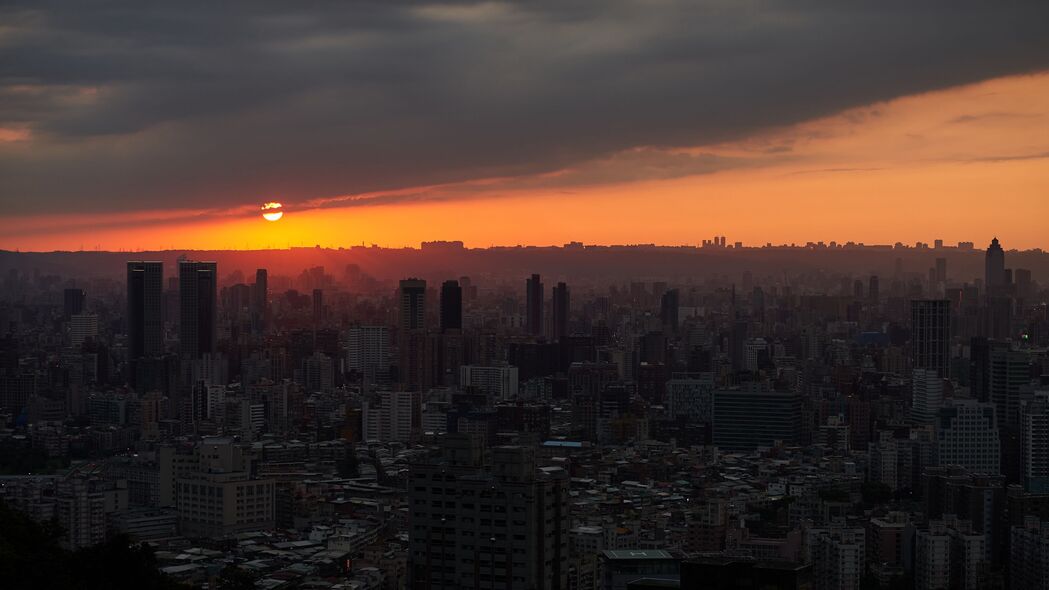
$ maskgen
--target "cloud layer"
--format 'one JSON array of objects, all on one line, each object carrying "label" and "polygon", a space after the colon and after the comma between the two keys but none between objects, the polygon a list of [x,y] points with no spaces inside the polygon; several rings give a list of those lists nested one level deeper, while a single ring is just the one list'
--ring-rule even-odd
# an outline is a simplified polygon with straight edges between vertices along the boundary
[{"label": "cloud layer", "polygon": [[0,189],[7,213],[90,212],[168,208],[232,208],[275,198],[290,203],[456,182],[569,170],[566,184],[707,171],[739,165],[730,159],[677,154],[665,163],[652,160],[651,151],[709,145],[882,100],[1000,76],[1049,69],[1049,3],[1039,0],[998,3],[970,1],[711,0],[639,2],[596,0],[532,3],[247,2],[147,3],[121,0],[97,4],[71,1],[6,3],[0,10]]}]

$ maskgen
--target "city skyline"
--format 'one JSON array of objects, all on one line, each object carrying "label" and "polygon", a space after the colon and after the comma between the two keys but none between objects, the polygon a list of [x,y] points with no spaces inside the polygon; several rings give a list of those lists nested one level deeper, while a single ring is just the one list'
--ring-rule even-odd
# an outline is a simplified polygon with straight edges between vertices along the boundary
[{"label": "city skyline", "polygon": [[1049,0],[568,0],[530,3],[495,0],[156,3],[5,0],[0,9],[0,588],[190,590],[1037,590],[1049,578]]}]

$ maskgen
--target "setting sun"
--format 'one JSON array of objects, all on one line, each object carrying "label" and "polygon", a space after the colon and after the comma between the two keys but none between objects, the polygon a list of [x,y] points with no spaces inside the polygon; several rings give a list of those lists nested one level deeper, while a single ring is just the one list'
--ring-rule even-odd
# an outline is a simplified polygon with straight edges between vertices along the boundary
[{"label": "setting sun", "polygon": [[283,216],[282,204],[278,202],[269,202],[262,205],[263,217],[267,220],[272,222],[280,220]]}]

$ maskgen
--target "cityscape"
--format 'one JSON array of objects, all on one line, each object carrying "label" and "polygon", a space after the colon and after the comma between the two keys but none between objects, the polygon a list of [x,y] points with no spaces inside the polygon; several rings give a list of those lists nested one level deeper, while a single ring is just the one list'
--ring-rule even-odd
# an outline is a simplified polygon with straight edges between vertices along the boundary
[{"label": "cityscape", "polygon": [[[807,245],[788,249],[780,273],[678,273],[641,280],[603,280],[597,275],[421,272],[418,277],[390,278],[388,265],[308,266],[291,275],[180,256],[173,262],[124,259],[122,273],[93,253],[7,254],[0,317],[5,331],[0,379],[0,495],[5,509],[54,528],[58,547],[83,552],[106,542],[148,548],[148,563],[170,587],[365,588],[1020,588],[1041,583],[1049,549],[1049,322],[1047,252],[1007,252],[996,238],[984,251],[969,243],[880,246]],[[404,265],[431,265],[425,254],[438,252],[446,263],[493,254],[452,243],[424,243]],[[871,254],[872,274],[823,269],[811,261],[833,250]],[[690,256],[760,256],[767,248],[743,248],[718,235],[691,249]],[[547,250],[596,262],[611,248],[574,243]],[[334,260],[381,259],[375,248],[296,254]],[[618,255],[664,258],[666,248],[621,246]],[[1021,255],[1043,271],[1011,267]]]},{"label": "cityscape", "polygon": [[1049,1],[573,0],[549,3],[468,0],[161,3],[8,0],[0,8],[0,590],[1048,590],[1049,583]]}]

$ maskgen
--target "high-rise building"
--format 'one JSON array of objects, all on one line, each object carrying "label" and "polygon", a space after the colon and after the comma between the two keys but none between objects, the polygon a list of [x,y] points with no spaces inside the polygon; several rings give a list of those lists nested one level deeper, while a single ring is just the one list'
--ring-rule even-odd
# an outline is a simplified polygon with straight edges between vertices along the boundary
[{"label": "high-rise building", "polygon": [[534,336],[541,336],[543,333],[544,321],[544,287],[539,274],[533,274],[526,282],[526,326],[528,333]]},{"label": "high-rise building", "polygon": [[678,330],[680,298],[678,289],[670,289],[662,294],[660,305],[660,318],[665,332],[672,335],[676,335]]},{"label": "high-rise building", "polygon": [[362,402],[362,414],[363,436],[366,441],[397,442],[408,443],[413,434],[422,427],[422,417],[421,394],[417,392],[399,391],[384,391],[373,397]]},{"label": "high-rise building", "polygon": [[389,334],[386,326],[355,326],[348,329],[346,342],[347,362],[347,369],[361,374],[365,384],[381,384],[389,382],[390,355],[389,350]]},{"label": "high-rise building", "polygon": [[1037,589],[1044,589],[1047,585],[1046,575],[1049,570],[1049,522],[1039,520],[1038,516],[1026,516],[1022,526],[1013,526],[1011,530],[1009,565],[1010,589],[1020,590]]},{"label": "high-rise building", "polygon": [[1024,488],[1029,492],[1043,494],[1049,493],[1049,396],[1042,394],[1022,404],[1020,434],[1022,471]]},{"label": "high-rise building", "polygon": [[314,327],[320,327],[324,319],[324,293],[322,288],[315,288],[312,292],[312,314]]},{"label": "high-rise building", "polygon": [[77,314],[70,317],[70,344],[74,347],[79,347],[86,341],[98,338],[98,316],[94,314]]},{"label": "high-rise building", "polygon": [[827,529],[807,529],[806,534],[806,563],[812,564],[814,590],[859,590],[865,571],[865,530],[861,528],[831,528]]},{"label": "high-rise building", "polygon": [[931,521],[927,527],[917,531],[915,536],[914,575],[914,589],[919,590],[935,590],[947,588],[957,588],[965,590],[977,590],[984,587],[986,580],[986,536],[972,532],[971,523],[945,517],[945,521]]},{"label": "high-rise building", "polygon": [[134,360],[145,357],[155,357],[163,354],[162,295],[163,285],[163,262],[129,261],[127,267],[128,333],[128,358]]},{"label": "high-rise building", "polygon": [[913,368],[935,370],[940,378],[947,378],[950,374],[950,300],[914,300],[912,304],[912,346]]},{"label": "high-rise building", "polygon": [[518,396],[518,368],[511,366],[486,366],[464,365],[459,368],[459,384],[462,389],[473,388],[479,393],[483,393],[492,400],[499,401],[508,400]]},{"label": "high-rise building", "polygon": [[442,332],[453,330],[461,330],[463,326],[463,292],[462,288],[457,280],[448,280],[442,284],[440,296],[440,328]]},{"label": "high-rise building", "polygon": [[217,262],[184,261],[179,261],[180,322],[179,320],[180,350],[183,357],[198,359],[204,355],[216,352],[217,336],[216,306],[217,296]]},{"label": "high-rise building", "polygon": [[937,284],[944,284],[947,280],[947,259],[939,256],[935,261],[935,280]]},{"label": "high-rise building", "polygon": [[987,294],[990,296],[999,295],[1004,291],[1006,274],[1005,271],[1005,257],[1004,252],[997,238],[995,236],[986,251],[985,260],[985,282]]},{"label": "high-rise building", "polygon": [[868,287],[868,296],[871,301],[877,303],[879,299],[880,295],[879,282],[879,278],[877,275],[873,275],[869,278]]},{"label": "high-rise building", "polygon": [[261,268],[256,270],[255,282],[252,286],[252,301],[251,310],[254,327],[257,332],[265,332],[268,317],[269,307],[268,276],[268,269]]},{"label": "high-rise building", "polygon": [[920,423],[932,423],[944,401],[944,379],[938,375],[934,369],[925,369],[915,368],[912,373],[912,402],[911,415],[913,420]]},{"label": "high-rise building", "polygon": [[997,343],[991,347],[988,357],[989,366],[988,375],[988,399],[996,408],[999,427],[1017,427],[1020,421],[1020,400],[1022,388],[1030,383],[1029,371],[1030,361],[1027,351],[1013,350],[1006,343]]},{"label": "high-rise building", "polygon": [[400,301],[400,329],[403,333],[425,329],[425,318],[426,308],[425,304],[426,290],[426,281],[421,279],[409,278],[400,281],[399,297]]},{"label": "high-rise building", "polygon": [[225,438],[209,438],[199,442],[194,453],[198,465],[177,475],[175,497],[179,515],[180,533],[190,537],[222,537],[239,533],[271,529],[275,527],[275,482],[271,479],[255,479],[248,455],[242,447]]},{"label": "high-rise building", "polygon": [[542,590],[568,588],[569,486],[567,473],[559,467],[537,467],[533,448],[520,446],[499,446],[491,449],[489,460],[481,437],[449,433],[441,438],[439,451],[412,464],[408,484],[409,528],[409,588],[416,590],[439,588],[485,588],[495,590],[519,588]]},{"label": "high-rise building", "polygon": [[561,341],[568,337],[569,333],[570,303],[570,291],[566,283],[559,281],[552,291],[552,336],[555,341]]},{"label": "high-rise building", "polygon": [[974,400],[959,399],[948,402],[938,410],[936,428],[938,461],[941,466],[961,466],[973,474],[998,475],[1000,471],[1000,463],[999,436],[995,419],[995,408],[991,404],[981,403]]},{"label": "high-rise building", "polygon": [[83,313],[86,294],[83,289],[75,288],[66,288],[63,294],[63,314],[66,319],[74,315]]}]

